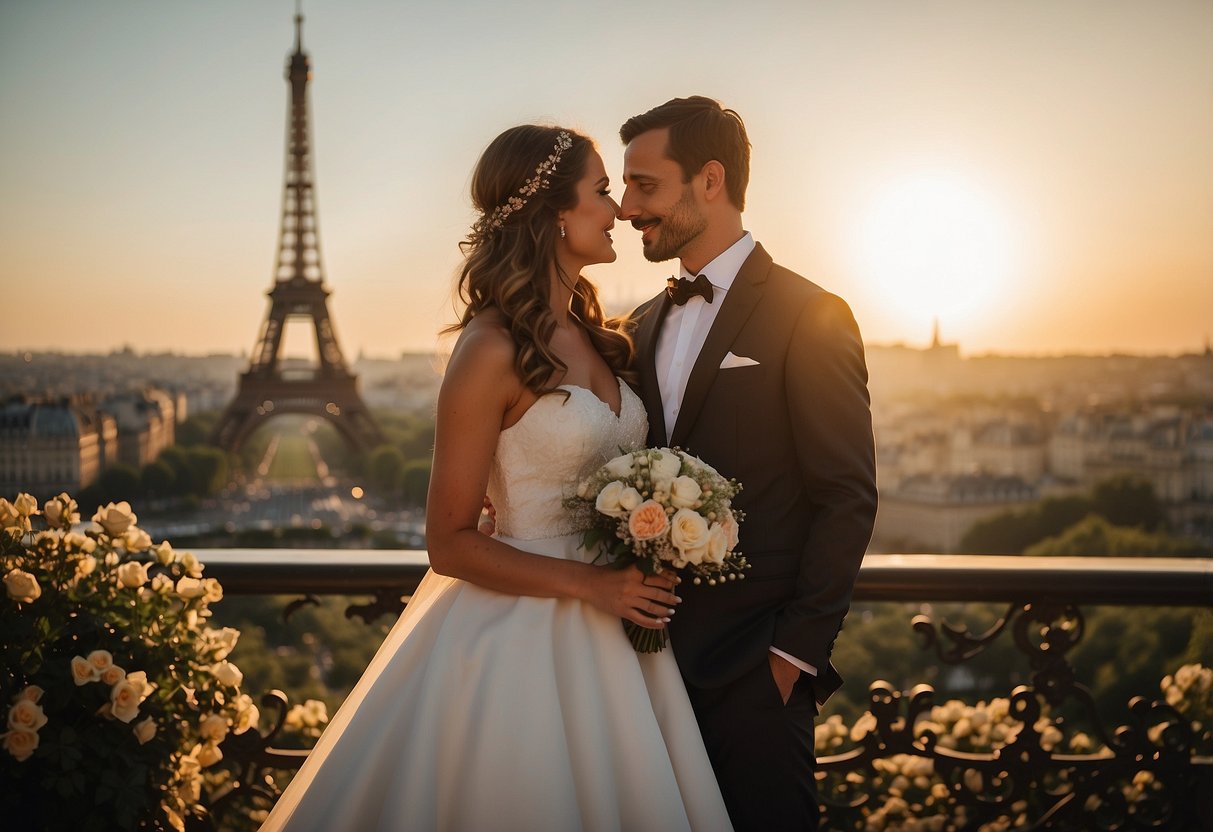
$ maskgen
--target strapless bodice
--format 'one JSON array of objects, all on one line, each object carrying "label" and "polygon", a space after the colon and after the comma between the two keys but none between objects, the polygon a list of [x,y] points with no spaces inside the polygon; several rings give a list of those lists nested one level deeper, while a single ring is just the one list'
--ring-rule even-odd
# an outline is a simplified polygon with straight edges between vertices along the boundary
[{"label": "strapless bodice", "polygon": [[569,392],[567,397],[555,392],[540,397],[515,424],[501,432],[489,478],[488,495],[496,511],[496,528],[500,535],[520,539],[550,538],[581,531],[563,505],[563,500],[573,495],[580,481],[622,450],[642,448],[647,432],[647,420],[641,400],[620,379],[621,409],[618,416],[588,388],[565,384],[556,389]]}]

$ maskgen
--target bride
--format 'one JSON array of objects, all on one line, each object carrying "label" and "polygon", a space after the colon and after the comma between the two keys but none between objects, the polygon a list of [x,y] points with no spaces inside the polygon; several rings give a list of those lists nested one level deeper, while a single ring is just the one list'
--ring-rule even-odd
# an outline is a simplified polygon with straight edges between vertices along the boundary
[{"label": "bride", "polygon": [[[730,824],[672,653],[636,654],[619,621],[662,628],[679,604],[671,578],[597,565],[578,545],[579,531],[561,506],[578,481],[623,449],[640,448],[647,432],[643,405],[623,380],[632,349],[628,336],[607,325],[594,286],[579,274],[585,266],[616,260],[610,233],[617,213],[602,159],[588,138],[566,128],[524,125],[503,132],[485,149],[472,178],[472,200],[481,214],[462,246],[466,258],[458,285],[467,306],[438,399],[435,447],[426,521],[431,570],[261,830],[490,830],[538,832],[576,830],[725,830]],[[476,530],[485,493],[496,509],[496,532],[490,537]]]}]

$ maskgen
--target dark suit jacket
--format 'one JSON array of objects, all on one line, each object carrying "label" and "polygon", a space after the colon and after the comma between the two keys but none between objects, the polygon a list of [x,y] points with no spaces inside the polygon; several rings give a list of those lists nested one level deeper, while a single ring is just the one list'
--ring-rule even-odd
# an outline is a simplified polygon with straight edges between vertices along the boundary
[{"label": "dark suit jacket", "polygon": [[[670,626],[672,645],[682,673],[691,685],[708,689],[727,684],[762,660],[772,645],[818,668],[814,696],[822,703],[842,682],[829,657],[850,603],[853,585],[872,530],[877,502],[873,440],[863,343],[850,309],[840,298],[779,265],[758,245],[739,270],[692,370],[670,444],[687,450],[743,484],[734,506],[745,511],[738,548],[752,564],[744,581],[715,587],[680,585],[683,601]],[[666,430],[654,362],[658,333],[670,303],[664,292],[637,309],[633,317],[641,395],[650,417],[650,445],[666,445]],[[759,362],[753,366],[718,369],[729,351]]]}]

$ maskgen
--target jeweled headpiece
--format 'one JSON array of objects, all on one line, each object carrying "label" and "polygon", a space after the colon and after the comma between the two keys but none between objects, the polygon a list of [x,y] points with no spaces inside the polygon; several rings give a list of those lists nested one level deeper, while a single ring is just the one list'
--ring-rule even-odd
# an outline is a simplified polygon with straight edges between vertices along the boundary
[{"label": "jeweled headpiece", "polygon": [[522,209],[538,190],[549,188],[551,174],[555,172],[563,153],[572,147],[573,141],[569,132],[562,130],[557,135],[556,142],[552,153],[536,167],[534,175],[526,180],[515,195],[510,196],[505,203],[497,207],[486,217],[480,221],[487,230],[499,230],[511,214]]}]

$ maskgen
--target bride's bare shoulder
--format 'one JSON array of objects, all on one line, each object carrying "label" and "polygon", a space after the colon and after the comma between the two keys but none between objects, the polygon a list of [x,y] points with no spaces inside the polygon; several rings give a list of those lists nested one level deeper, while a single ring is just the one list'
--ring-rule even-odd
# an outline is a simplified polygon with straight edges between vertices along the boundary
[{"label": "bride's bare shoulder", "polygon": [[460,333],[452,351],[446,371],[446,382],[467,380],[481,385],[495,381],[494,387],[503,383],[512,386],[518,380],[514,365],[517,349],[503,316],[495,310],[486,310],[473,317]]}]

